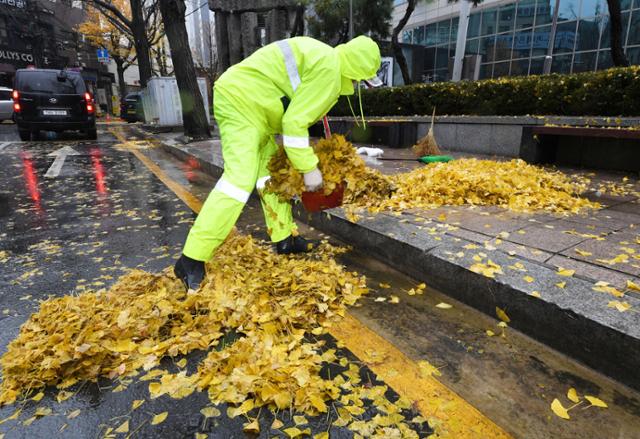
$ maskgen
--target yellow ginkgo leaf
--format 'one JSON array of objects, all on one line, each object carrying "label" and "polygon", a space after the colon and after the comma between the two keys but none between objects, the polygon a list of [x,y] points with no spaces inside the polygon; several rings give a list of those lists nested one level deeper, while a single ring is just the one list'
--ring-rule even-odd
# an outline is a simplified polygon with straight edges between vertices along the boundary
[{"label": "yellow ginkgo leaf", "polygon": [[541,298],[541,296],[539,292],[538,291],[534,291],[529,294],[533,297],[540,298]]},{"label": "yellow ginkgo leaf", "polygon": [[440,302],[440,303],[436,305],[436,308],[444,309],[448,309],[452,308],[452,305],[442,302]]},{"label": "yellow ginkgo leaf", "polygon": [[313,439],[329,439],[329,433],[325,431],[317,434],[313,436]]},{"label": "yellow ginkgo leaf", "polygon": [[380,288],[387,289],[391,288],[391,285],[390,285],[386,283],[379,283]]},{"label": "yellow ginkgo leaf", "polygon": [[22,411],[22,409],[17,409],[13,414],[8,417],[4,419],[0,420],[0,425],[1,425],[6,422],[17,419],[21,413]]},{"label": "yellow ginkgo leaf", "polygon": [[530,276],[526,275],[528,276],[524,276],[523,278],[526,282],[530,283],[534,281],[534,278]]},{"label": "yellow ginkgo leaf", "polygon": [[248,433],[252,433],[256,434],[260,432],[260,426],[257,418],[252,421],[243,425],[243,431]]},{"label": "yellow ginkgo leaf", "polygon": [[580,400],[575,388],[571,388],[568,390],[567,397],[571,402],[578,403]]},{"label": "yellow ginkgo leaf", "polygon": [[592,256],[592,253],[590,252],[584,251],[579,249],[575,249],[575,252],[580,255],[584,257]]},{"label": "yellow ginkgo leaf", "polygon": [[570,419],[568,412],[557,398],[556,397],[551,404],[551,408],[554,413],[559,417],[565,419]]},{"label": "yellow ginkgo leaf", "polygon": [[439,370],[434,366],[426,360],[422,360],[417,363],[420,373],[420,375],[424,378],[434,375],[437,376],[441,376],[441,374]]},{"label": "yellow ginkgo leaf", "polygon": [[495,335],[495,333],[491,330],[486,330],[486,332],[487,336],[491,337]]},{"label": "yellow ginkgo leaf", "polygon": [[608,307],[617,309],[620,312],[624,312],[630,309],[631,305],[627,302],[622,302],[616,300],[608,302]]},{"label": "yellow ginkgo leaf", "polygon": [[221,414],[220,410],[215,407],[211,406],[204,408],[200,410],[200,413],[207,418],[211,418],[220,416]]},{"label": "yellow ginkgo leaf", "polygon": [[555,286],[557,286],[559,288],[564,289],[566,286],[566,282],[558,282],[560,283],[556,283]]},{"label": "yellow ginkgo leaf", "polygon": [[511,321],[510,319],[504,310],[498,307],[496,307],[496,314],[498,318],[502,321],[506,323],[508,323]]},{"label": "yellow ginkgo leaf", "polygon": [[168,412],[165,411],[156,415],[152,418],[151,425],[156,425],[160,424],[165,421],[168,415]]},{"label": "yellow ginkgo leaf", "polygon": [[283,422],[278,419],[274,419],[274,420],[271,426],[271,429],[280,429],[284,424]]},{"label": "yellow ginkgo leaf", "polygon": [[559,267],[557,273],[561,276],[571,277],[575,274],[575,270],[566,269]]},{"label": "yellow ginkgo leaf", "polygon": [[135,410],[141,406],[145,401],[146,400],[134,400],[132,403],[132,405],[131,410]]},{"label": "yellow ginkgo leaf", "polygon": [[594,406],[603,408],[607,408],[608,406],[605,402],[598,398],[593,396],[587,395],[585,397],[593,407]]},{"label": "yellow ginkgo leaf", "polygon": [[67,419],[73,419],[77,417],[81,414],[81,410],[79,409],[77,409],[71,412],[67,415]]},{"label": "yellow ginkgo leaf", "polygon": [[113,431],[116,433],[128,433],[129,431],[129,422],[130,421],[126,420],[115,430]]},{"label": "yellow ginkgo leaf", "polygon": [[185,358],[182,359],[175,363],[179,368],[183,368],[185,367],[187,363],[187,359]]},{"label": "yellow ginkgo leaf", "polygon": [[626,285],[628,289],[633,291],[640,292],[640,285],[639,285],[635,283],[630,280],[627,280],[627,285]]},{"label": "yellow ginkgo leaf", "polygon": [[32,400],[37,402],[41,400],[44,396],[44,394],[43,392],[39,392],[39,393],[35,395],[32,399]]},{"label": "yellow ginkgo leaf", "polygon": [[291,427],[284,430],[282,431],[291,439],[297,438],[305,435],[309,435],[311,431],[310,430],[309,428],[302,430],[299,429],[295,427]]},{"label": "yellow ginkgo leaf", "polygon": [[400,300],[398,296],[392,295],[391,294],[389,301],[389,303],[395,304],[399,303]]}]

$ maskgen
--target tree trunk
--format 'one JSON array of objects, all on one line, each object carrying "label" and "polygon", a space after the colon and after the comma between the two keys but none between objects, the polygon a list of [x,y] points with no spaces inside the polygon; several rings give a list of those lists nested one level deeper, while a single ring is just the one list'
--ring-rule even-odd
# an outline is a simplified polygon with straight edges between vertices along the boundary
[{"label": "tree trunk", "polygon": [[181,98],[184,131],[185,135],[194,139],[210,138],[210,131],[201,94],[198,86],[195,69],[191,53],[185,21],[185,14],[186,6],[183,0],[160,0],[159,4],[166,34],[169,44],[176,78]]},{"label": "tree trunk", "polygon": [[124,100],[126,93],[126,85],[124,77],[124,61],[122,58],[114,56],[113,58],[116,64],[118,80],[120,95],[120,100]]},{"label": "tree trunk", "polygon": [[142,0],[130,0],[131,12],[132,16],[131,23],[132,24],[131,29],[134,39],[137,56],[141,87],[146,87],[148,81],[152,76],[152,71],[150,57],[150,50],[142,7]]},{"label": "tree trunk", "polygon": [[399,33],[400,34],[414,11],[416,4],[416,0],[408,0],[407,7],[403,17],[393,31],[392,36],[392,47],[395,59],[399,66],[402,74],[405,85],[408,85],[412,83],[412,79],[408,67],[407,62],[398,40]]},{"label": "tree trunk", "polygon": [[304,19],[306,7],[302,4],[298,4],[296,7],[296,11],[295,16],[294,23],[292,27],[291,37],[302,36],[304,35]]},{"label": "tree trunk", "polygon": [[622,24],[620,0],[607,0],[610,15],[611,43],[611,54],[614,66],[626,67],[630,65],[624,53],[622,37]]}]

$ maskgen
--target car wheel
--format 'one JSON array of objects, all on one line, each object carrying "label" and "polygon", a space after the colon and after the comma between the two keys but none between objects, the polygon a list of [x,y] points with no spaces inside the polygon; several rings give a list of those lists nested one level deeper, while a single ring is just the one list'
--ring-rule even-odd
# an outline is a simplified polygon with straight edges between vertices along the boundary
[{"label": "car wheel", "polygon": [[22,141],[30,141],[31,139],[31,132],[28,130],[22,129],[18,129],[19,136]]},{"label": "car wheel", "polygon": [[97,140],[97,129],[95,128],[91,129],[88,129],[86,133],[86,136],[88,140]]}]

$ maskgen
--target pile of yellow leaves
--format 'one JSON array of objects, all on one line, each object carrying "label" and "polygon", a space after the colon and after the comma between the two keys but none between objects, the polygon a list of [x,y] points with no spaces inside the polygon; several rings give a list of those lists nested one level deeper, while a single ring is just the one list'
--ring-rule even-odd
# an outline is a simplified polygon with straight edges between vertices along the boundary
[{"label": "pile of yellow leaves", "polygon": [[[344,202],[350,204],[366,204],[369,198],[388,198],[396,188],[393,181],[388,177],[366,166],[362,158],[357,155],[352,144],[340,135],[335,135],[330,139],[321,139],[312,146],[319,160],[319,168],[323,176],[323,189],[325,194],[329,194],[334,191],[337,185],[346,183],[344,198]],[[281,147],[278,152],[269,163],[271,177],[266,185],[266,190],[279,195],[282,199],[287,201],[295,196],[299,196],[304,190],[304,182],[301,174],[294,169]]]},{"label": "pile of yellow leaves", "polygon": [[[345,270],[333,257],[343,250],[324,243],[309,256],[278,256],[269,247],[260,245],[250,237],[237,234],[228,239],[207,267],[207,276],[201,289],[192,294],[186,294],[181,283],[168,273],[156,275],[137,270],[123,277],[108,290],[47,299],[23,326],[0,360],[3,378],[0,387],[0,404],[11,403],[46,385],[66,388],[77,382],[105,376],[125,382],[144,370],[149,372],[140,379],[148,382],[152,399],[165,394],[175,398],[183,398],[198,390],[208,391],[211,401],[239,404],[229,409],[228,415],[232,417],[246,414],[255,407],[267,406],[279,409],[290,409],[310,415],[328,412],[328,401],[339,400],[340,411],[364,412],[362,399],[353,396],[372,391],[358,385],[353,371],[323,379],[319,373],[324,365],[338,363],[335,349],[327,349],[324,341],[311,338],[321,334],[367,291],[365,278]],[[188,375],[185,370],[174,374],[155,368],[165,356],[174,357],[195,350],[209,350],[208,356],[200,363],[196,374]],[[394,429],[405,437],[416,437],[403,422],[399,404],[377,401],[387,415],[385,424],[379,423],[367,428],[384,432]],[[233,343],[220,346],[225,333],[234,333],[239,337]],[[350,415],[338,420],[346,425],[358,421]]]},{"label": "pile of yellow leaves", "polygon": [[[351,207],[365,207],[371,211],[400,210],[415,208],[433,208],[445,205],[495,205],[515,211],[526,212],[541,210],[555,212],[568,212],[575,213],[588,208],[597,208],[598,204],[578,196],[587,189],[586,184],[574,181],[561,172],[551,171],[517,160],[503,162],[473,159],[460,159],[445,163],[429,164],[409,172],[387,177],[376,171],[368,168],[356,153],[352,145],[341,136],[335,135],[329,140],[320,140],[314,148],[320,160],[320,168],[326,181],[325,192],[330,193],[340,181],[345,181],[347,185],[345,203]],[[266,189],[288,198],[301,193],[303,189],[302,177],[292,167],[282,151],[269,165],[273,176]]]}]

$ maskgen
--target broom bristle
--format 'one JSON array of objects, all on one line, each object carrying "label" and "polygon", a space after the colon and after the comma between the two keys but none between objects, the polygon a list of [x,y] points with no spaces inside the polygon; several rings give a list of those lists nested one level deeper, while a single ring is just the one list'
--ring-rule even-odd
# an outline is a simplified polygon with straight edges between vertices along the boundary
[{"label": "broom bristle", "polygon": [[437,143],[433,133],[433,129],[429,129],[427,135],[420,139],[412,148],[417,158],[430,155],[443,155]]}]

